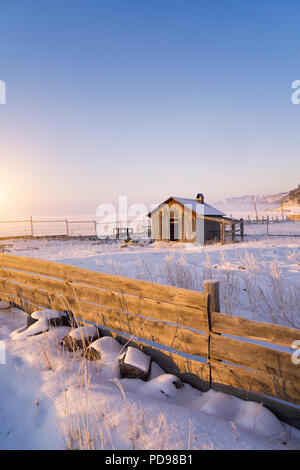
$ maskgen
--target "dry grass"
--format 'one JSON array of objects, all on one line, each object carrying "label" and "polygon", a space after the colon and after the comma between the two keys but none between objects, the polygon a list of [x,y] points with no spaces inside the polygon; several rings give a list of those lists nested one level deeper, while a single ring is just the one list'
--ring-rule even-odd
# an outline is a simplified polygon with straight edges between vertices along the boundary
[{"label": "dry grass", "polygon": [[[255,257],[250,253],[246,251],[239,258],[239,264],[226,260],[225,251],[220,251],[220,262],[216,265],[212,265],[206,252],[206,263],[201,266],[189,265],[185,257],[176,258],[173,254],[166,257],[162,268],[167,284],[172,286],[201,291],[203,290],[203,279],[216,279],[220,280],[221,311],[233,315],[244,315],[251,311],[251,316],[256,319],[300,329],[300,284],[285,278],[276,261],[266,262]],[[291,257],[299,261],[295,253],[291,253]]]},{"label": "dry grass", "polygon": [[170,254],[165,257],[164,263],[162,267],[162,271],[167,280],[167,284],[170,285],[182,288],[196,290],[200,290],[203,281],[203,277],[201,271],[196,267],[188,265],[184,256],[181,256],[179,259],[174,256],[174,254]]},{"label": "dry grass", "polygon": [[[209,251],[205,251],[206,260],[202,265],[189,264],[187,256],[177,256],[173,253],[168,254],[160,265],[154,267],[145,261],[138,258],[134,265],[136,278],[187,289],[203,291],[203,280],[212,279],[220,279],[220,289],[221,311],[233,315],[249,315],[255,319],[300,329],[300,283],[293,282],[285,278],[276,261],[267,262],[255,256],[246,250],[236,258],[233,262],[226,259],[226,250],[220,250],[219,262],[212,264],[209,255]],[[115,260],[110,266],[114,274],[120,275],[126,275],[124,267]],[[299,265],[299,254],[295,251],[288,253],[288,259]]]}]

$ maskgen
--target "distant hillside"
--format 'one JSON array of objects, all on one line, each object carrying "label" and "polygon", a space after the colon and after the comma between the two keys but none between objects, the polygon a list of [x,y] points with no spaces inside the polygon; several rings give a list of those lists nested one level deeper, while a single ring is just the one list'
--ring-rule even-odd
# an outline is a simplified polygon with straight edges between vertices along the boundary
[{"label": "distant hillside", "polygon": [[279,208],[288,209],[296,208],[300,208],[300,183],[297,188],[290,191],[287,195],[279,205]]},{"label": "distant hillside", "polygon": [[[300,213],[300,184],[298,188],[294,189],[289,192],[284,192],[268,195],[246,195],[238,197],[230,197],[217,202],[213,204],[214,206],[228,215],[232,215],[238,218],[241,217],[255,217],[256,213],[261,217],[267,215],[276,215],[280,212],[293,213]],[[253,202],[253,196],[255,201],[256,211]]]},{"label": "distant hillside", "polygon": [[273,195],[246,195],[238,197],[230,197],[222,200],[215,203],[216,206],[220,205],[233,206],[248,206],[253,207],[253,197],[257,205],[270,205],[275,206],[282,203],[288,195],[288,192],[283,192]]}]

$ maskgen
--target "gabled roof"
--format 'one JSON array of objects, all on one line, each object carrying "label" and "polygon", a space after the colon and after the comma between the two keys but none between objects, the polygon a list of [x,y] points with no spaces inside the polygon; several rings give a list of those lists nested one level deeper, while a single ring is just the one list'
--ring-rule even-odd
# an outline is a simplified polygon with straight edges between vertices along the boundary
[{"label": "gabled roof", "polygon": [[217,209],[207,204],[206,203],[202,204],[196,199],[183,198],[179,197],[172,196],[158,206],[152,211],[148,213],[149,218],[153,212],[155,212],[165,204],[173,200],[184,206],[188,210],[190,210],[198,215],[213,216],[217,216],[222,217],[226,215]]}]

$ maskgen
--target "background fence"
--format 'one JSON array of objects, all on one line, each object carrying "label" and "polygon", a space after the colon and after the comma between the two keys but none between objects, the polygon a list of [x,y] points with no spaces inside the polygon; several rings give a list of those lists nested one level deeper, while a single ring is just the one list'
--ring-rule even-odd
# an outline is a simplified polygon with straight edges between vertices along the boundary
[{"label": "background fence", "polygon": [[287,236],[296,237],[300,237],[300,217],[298,220],[295,216],[291,216],[283,219],[276,217],[263,217],[260,219],[244,219],[244,233],[246,237],[282,237],[280,236],[289,237]]},{"label": "background fence", "polygon": [[36,259],[0,254],[0,298],[9,301],[30,313],[40,307],[72,312],[78,320],[96,323],[107,334],[109,328],[112,335],[122,340],[126,335],[130,335],[131,342],[152,356],[165,371],[177,375],[183,380],[202,390],[213,389],[227,391],[243,398],[262,402],[282,419],[300,428],[300,408],[288,406],[288,403],[300,406],[300,365],[293,364],[291,346],[294,341],[300,339],[299,330],[227,315],[219,312],[218,281],[204,281],[204,293],[90,271],[75,267]]},{"label": "background fence", "polygon": [[103,222],[89,219],[65,218],[48,220],[44,219],[34,219],[31,217],[28,219],[23,219],[11,221],[9,220],[0,220],[0,238],[31,237],[44,237],[48,236],[67,237],[88,237],[92,236],[102,238],[126,238],[128,231],[132,236],[139,237],[144,237],[149,235],[149,220],[145,218],[130,220],[126,222],[120,221],[109,221]]},{"label": "background fence", "polygon": [[[73,237],[97,237],[104,239],[123,239],[129,236],[134,239],[146,238],[151,237],[151,221],[146,217],[125,222],[121,221],[109,221],[103,222],[87,218],[83,218],[40,219],[34,219],[32,218],[12,221],[6,220],[0,220],[0,239],[5,239],[21,237],[35,238],[36,237],[60,237],[64,238]],[[247,219],[233,220],[233,224],[221,224],[222,232],[222,239],[224,243],[229,241],[243,239],[244,235],[247,237],[284,236],[300,236],[300,219],[292,218],[281,219],[277,217],[264,217],[260,219]],[[243,220],[243,230],[241,224],[241,220]]]}]

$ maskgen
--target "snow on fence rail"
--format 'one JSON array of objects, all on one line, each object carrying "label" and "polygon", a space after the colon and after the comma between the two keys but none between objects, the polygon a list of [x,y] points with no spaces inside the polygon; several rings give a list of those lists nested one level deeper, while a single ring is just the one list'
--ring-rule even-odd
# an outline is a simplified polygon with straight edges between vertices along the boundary
[{"label": "snow on fence rail", "polygon": [[12,255],[0,254],[0,298],[20,307],[29,313],[40,307],[72,312],[78,320],[96,323],[113,335],[128,342],[128,334],[132,343],[152,356],[166,372],[176,374],[183,380],[202,390],[212,388],[229,392],[243,398],[262,402],[282,419],[300,428],[300,409],[290,404],[300,406],[300,366],[292,362],[292,342],[300,339],[300,330],[254,321],[219,313],[218,281],[204,281],[205,292],[199,292],[91,271],[62,264]]}]

